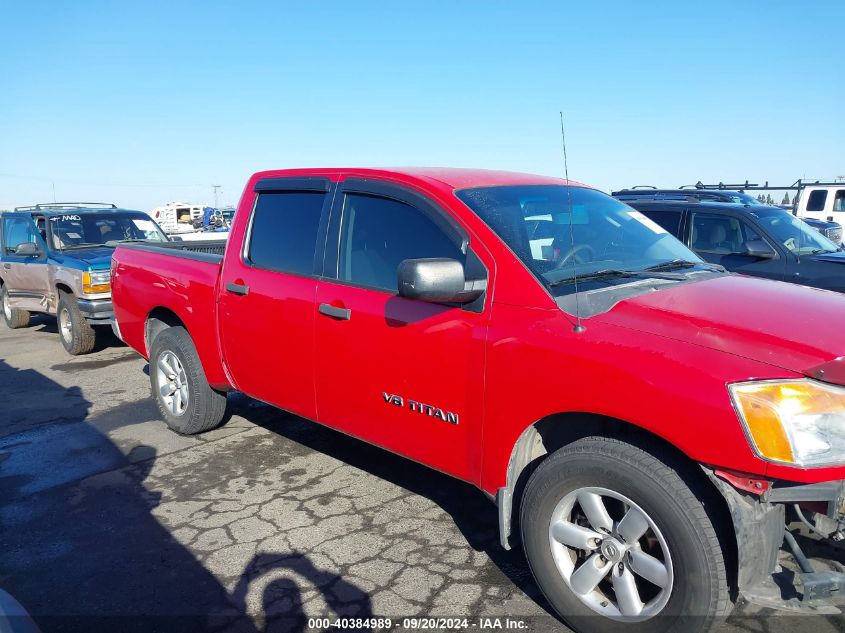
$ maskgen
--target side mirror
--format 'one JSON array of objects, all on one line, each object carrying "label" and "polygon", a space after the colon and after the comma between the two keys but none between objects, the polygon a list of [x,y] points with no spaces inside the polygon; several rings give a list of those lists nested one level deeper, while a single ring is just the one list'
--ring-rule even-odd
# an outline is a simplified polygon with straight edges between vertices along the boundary
[{"label": "side mirror", "polygon": [[457,303],[464,304],[472,302],[483,294],[486,283],[482,281],[466,283],[463,265],[456,260],[447,258],[428,258],[426,259],[408,259],[401,262],[398,268],[398,293],[402,297],[437,303]]},{"label": "side mirror", "polygon": [[26,242],[18,245],[15,250],[15,255],[26,257],[40,257],[43,252],[41,246],[38,244],[30,242]]},{"label": "side mirror", "polygon": [[764,240],[752,240],[746,243],[746,255],[760,259],[768,259],[775,258],[777,254]]}]

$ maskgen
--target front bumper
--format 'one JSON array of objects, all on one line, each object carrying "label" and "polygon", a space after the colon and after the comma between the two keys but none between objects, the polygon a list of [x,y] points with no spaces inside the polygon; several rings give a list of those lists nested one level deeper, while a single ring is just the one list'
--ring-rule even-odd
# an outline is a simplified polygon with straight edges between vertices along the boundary
[{"label": "front bumper", "polygon": [[94,325],[110,325],[114,319],[113,305],[111,299],[85,299],[79,298],[77,302],[80,310],[88,322]]},{"label": "front bumper", "polygon": [[[805,602],[842,597],[845,592],[845,573],[828,570],[816,572],[787,525],[787,514],[801,518],[817,538],[833,543],[845,539],[845,480],[808,484],[795,484],[744,479],[749,485],[737,485],[739,478],[722,472],[704,469],[726,501],[731,515],[737,544],[737,583],[740,593],[751,602],[777,607],[783,593],[774,581],[774,574],[779,571],[778,556],[782,545],[787,547],[798,567],[797,579],[800,584],[800,593],[796,589],[798,599]],[[812,516],[813,524],[805,519]],[[758,482],[762,484],[757,492]]]}]

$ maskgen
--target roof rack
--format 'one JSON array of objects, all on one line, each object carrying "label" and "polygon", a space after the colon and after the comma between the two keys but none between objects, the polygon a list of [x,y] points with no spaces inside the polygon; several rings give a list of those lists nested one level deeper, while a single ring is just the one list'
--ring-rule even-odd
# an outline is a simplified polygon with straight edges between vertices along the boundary
[{"label": "roof rack", "polygon": [[674,197],[669,197],[665,194],[657,194],[653,196],[639,196],[621,201],[628,203],[637,202],[702,202],[702,196],[690,195],[685,195],[675,194]]},{"label": "roof rack", "polygon": [[768,181],[761,185],[747,181],[744,183],[728,184],[720,182],[717,184],[705,184],[700,181],[693,185],[689,185],[681,186],[680,189],[717,190],[727,190],[742,191],[755,190],[759,191],[774,190],[799,190],[807,186],[845,186],[845,182],[841,181],[837,182],[828,182],[817,180],[813,181],[800,179],[788,186],[779,186],[769,185]]},{"label": "roof rack", "polygon": [[87,202],[56,202],[52,203],[45,203],[27,206],[15,207],[15,211],[29,211],[38,210],[61,209],[105,208],[110,208],[117,209],[116,205],[111,203]]},{"label": "roof rack", "polygon": [[699,201],[703,198],[712,198],[719,194],[710,193],[699,190],[663,189],[655,189],[653,192],[643,193],[632,188],[610,192],[612,196],[620,198],[629,198],[639,200],[676,200]]}]

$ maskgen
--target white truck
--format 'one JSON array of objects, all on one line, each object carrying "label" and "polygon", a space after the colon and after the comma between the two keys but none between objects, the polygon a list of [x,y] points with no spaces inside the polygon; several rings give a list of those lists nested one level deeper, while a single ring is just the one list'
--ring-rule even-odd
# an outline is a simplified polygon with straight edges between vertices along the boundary
[{"label": "white truck", "polygon": [[825,221],[842,223],[845,218],[845,182],[821,183],[823,182],[804,183],[797,181],[800,186],[794,202],[794,213],[803,218],[811,218]]}]

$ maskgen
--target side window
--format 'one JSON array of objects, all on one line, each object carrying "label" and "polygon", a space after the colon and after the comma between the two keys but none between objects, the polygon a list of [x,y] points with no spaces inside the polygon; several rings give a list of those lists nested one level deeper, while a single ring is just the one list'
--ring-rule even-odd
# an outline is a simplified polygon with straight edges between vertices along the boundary
[{"label": "side window", "polygon": [[816,212],[824,210],[827,196],[827,190],[814,190],[809,195],[806,210]]},{"label": "side window", "polygon": [[465,265],[467,257],[460,249],[430,218],[416,208],[396,200],[361,194],[347,194],[344,201],[341,231],[338,274],[340,280],[396,293],[397,287],[397,268],[404,259],[443,257],[455,259]]},{"label": "side window", "polygon": [[314,274],[314,263],[316,240],[319,228],[325,194],[321,192],[287,192],[271,192],[259,194],[252,220],[247,259],[256,266],[276,271],[308,276]]},{"label": "side window", "polygon": [[639,210],[647,217],[655,222],[674,236],[679,237],[680,225],[682,214],[678,211],[660,210],[645,208]]},{"label": "side window", "polygon": [[695,251],[704,253],[730,255],[741,255],[747,253],[747,242],[763,239],[750,225],[733,217],[714,214],[700,213],[692,213],[692,246]]},{"label": "side window", "polygon": [[32,223],[29,218],[13,217],[15,218],[5,218],[3,222],[3,236],[4,254],[9,255],[13,255],[18,245],[30,242],[37,243],[36,235]]},{"label": "side window", "polygon": [[833,211],[837,211],[841,212],[845,211],[845,190],[837,190],[835,195],[833,207]]}]

